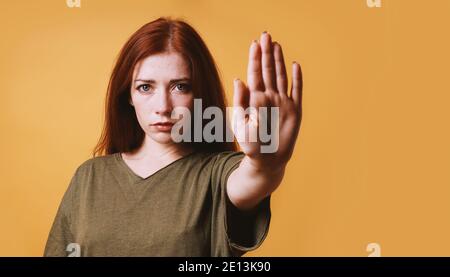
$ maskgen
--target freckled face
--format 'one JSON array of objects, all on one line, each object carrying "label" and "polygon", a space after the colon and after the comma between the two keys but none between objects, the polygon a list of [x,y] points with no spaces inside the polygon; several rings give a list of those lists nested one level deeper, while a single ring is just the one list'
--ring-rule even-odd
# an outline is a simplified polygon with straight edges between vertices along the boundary
[{"label": "freckled face", "polygon": [[133,74],[133,80],[131,86],[131,104],[134,106],[139,124],[146,134],[152,139],[160,143],[172,143],[170,132],[171,128],[170,124],[156,124],[168,122],[174,123],[177,119],[171,119],[172,110],[176,107],[185,107],[192,111],[193,101],[193,96],[190,71],[189,66],[185,59],[179,54],[175,52],[166,52],[161,54],[152,55],[144,59],[136,65]]}]

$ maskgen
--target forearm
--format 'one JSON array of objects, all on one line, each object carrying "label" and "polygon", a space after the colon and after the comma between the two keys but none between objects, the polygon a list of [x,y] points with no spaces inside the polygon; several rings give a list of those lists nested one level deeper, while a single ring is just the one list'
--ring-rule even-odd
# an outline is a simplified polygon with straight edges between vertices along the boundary
[{"label": "forearm", "polygon": [[238,208],[242,210],[250,210],[255,207],[258,203],[273,192],[280,184],[284,175],[286,165],[264,165],[252,160],[247,156],[245,156],[237,169],[232,172],[228,179],[227,186],[227,191],[230,201]]}]

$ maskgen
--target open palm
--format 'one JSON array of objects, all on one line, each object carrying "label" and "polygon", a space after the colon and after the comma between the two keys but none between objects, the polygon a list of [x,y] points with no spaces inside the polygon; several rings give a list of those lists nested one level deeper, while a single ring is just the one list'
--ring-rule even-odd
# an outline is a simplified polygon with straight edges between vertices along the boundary
[{"label": "open palm", "polygon": [[246,109],[251,106],[260,112],[259,108],[266,107],[268,111],[273,107],[278,107],[279,116],[278,121],[278,149],[272,153],[262,153],[261,148],[264,144],[259,138],[255,141],[249,139],[249,134],[258,129],[261,124],[267,124],[259,113],[246,116],[239,114],[233,114],[233,131],[243,152],[254,162],[262,166],[273,167],[286,164],[291,157],[300,128],[302,113],[302,75],[300,65],[294,61],[292,68],[292,82],[289,96],[288,92],[288,80],[281,46],[277,42],[272,42],[271,37],[266,31],[261,35],[260,41],[253,41],[250,48],[249,55],[247,78],[247,85],[239,79],[234,80],[234,91],[233,104],[234,108]]}]

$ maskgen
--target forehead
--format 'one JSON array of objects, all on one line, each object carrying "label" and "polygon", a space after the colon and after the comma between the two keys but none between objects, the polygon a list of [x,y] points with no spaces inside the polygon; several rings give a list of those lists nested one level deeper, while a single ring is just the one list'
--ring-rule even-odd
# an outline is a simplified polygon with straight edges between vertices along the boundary
[{"label": "forehead", "polygon": [[181,54],[174,52],[164,52],[164,53],[152,55],[147,57],[138,63],[135,68],[133,75],[134,79],[141,79],[166,80],[181,78],[190,78],[190,73],[189,66],[187,62]]}]

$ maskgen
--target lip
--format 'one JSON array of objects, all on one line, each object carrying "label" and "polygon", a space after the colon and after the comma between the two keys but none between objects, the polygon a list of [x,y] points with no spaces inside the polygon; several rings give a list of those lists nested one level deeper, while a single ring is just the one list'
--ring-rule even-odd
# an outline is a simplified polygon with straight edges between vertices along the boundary
[{"label": "lip", "polygon": [[175,123],[167,122],[158,122],[150,125],[154,127],[158,130],[161,131],[166,132],[171,130],[174,124]]},{"label": "lip", "polygon": [[150,125],[155,126],[172,126],[175,124],[171,122],[158,122]]}]

